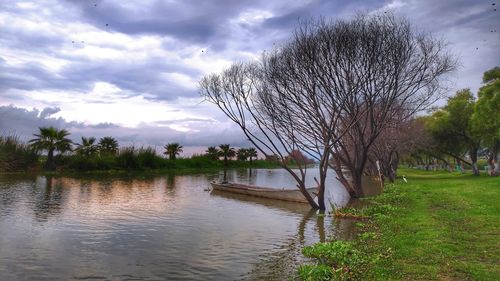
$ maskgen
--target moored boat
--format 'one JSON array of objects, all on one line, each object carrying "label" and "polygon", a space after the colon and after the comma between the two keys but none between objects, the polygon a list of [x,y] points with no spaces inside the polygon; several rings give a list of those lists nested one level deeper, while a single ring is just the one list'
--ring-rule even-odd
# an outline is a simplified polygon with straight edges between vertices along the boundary
[{"label": "moored boat", "polygon": [[[280,200],[303,203],[309,203],[299,189],[278,189],[248,185],[236,183],[218,183],[212,182],[211,184],[214,190],[223,191],[252,196],[273,199]],[[313,198],[316,197],[314,193],[317,189],[315,187],[311,188],[306,188]]]}]

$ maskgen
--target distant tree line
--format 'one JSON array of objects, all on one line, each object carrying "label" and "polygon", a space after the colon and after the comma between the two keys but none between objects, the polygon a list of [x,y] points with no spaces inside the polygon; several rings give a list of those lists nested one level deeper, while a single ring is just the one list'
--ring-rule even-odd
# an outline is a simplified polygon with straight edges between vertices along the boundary
[{"label": "distant tree line", "polygon": [[406,141],[406,149],[405,162],[412,165],[419,165],[428,169],[430,167],[434,168],[441,164],[450,169],[462,170],[465,164],[471,168],[473,175],[479,175],[478,159],[482,156],[486,161],[488,174],[492,176],[500,174],[498,159],[500,144],[500,68],[496,67],[485,72],[483,76],[483,86],[478,90],[477,99],[469,89],[458,90],[453,96],[448,98],[446,105],[433,111],[431,115],[421,116],[412,120],[411,129],[406,131],[413,136]]},{"label": "distant tree line", "polygon": [[[40,127],[38,133],[34,134],[35,138],[31,139],[27,144],[22,142],[15,136],[0,136],[0,172],[7,171],[36,170],[42,160],[42,168],[49,170],[108,170],[119,169],[136,170],[149,169],[192,168],[241,167],[251,167],[255,165],[259,167],[271,167],[275,165],[270,161],[259,160],[256,164],[253,160],[257,158],[257,151],[253,148],[241,148],[237,151],[228,144],[221,144],[219,148],[209,147],[205,154],[185,158],[177,159],[178,155],[183,152],[183,146],[178,143],[169,143],[164,146],[164,154],[168,159],[158,155],[156,149],[152,147],[136,147],[132,146],[120,147],[116,139],[109,136],[101,138],[97,141],[96,137],[82,137],[79,143],[73,142],[69,137],[70,133],[66,130],[52,127]],[[231,161],[236,156],[236,161]]]}]

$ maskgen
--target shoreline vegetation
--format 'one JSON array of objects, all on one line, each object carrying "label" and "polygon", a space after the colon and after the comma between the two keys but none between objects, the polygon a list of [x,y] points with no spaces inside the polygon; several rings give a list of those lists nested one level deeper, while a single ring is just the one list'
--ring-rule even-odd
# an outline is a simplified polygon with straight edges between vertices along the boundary
[{"label": "shoreline vegetation", "polygon": [[[33,173],[56,174],[87,173],[155,172],[186,171],[249,168],[279,168],[278,164],[271,159],[255,159],[257,155],[252,148],[242,148],[237,151],[228,144],[220,145],[221,149],[214,147],[209,147],[206,154],[192,156],[188,158],[180,158],[176,157],[182,150],[182,146],[176,143],[167,144],[165,153],[169,158],[162,157],[153,147],[137,147],[131,146],[118,148],[118,143],[111,137],[102,138],[99,144],[95,144],[95,138],[82,138],[82,144],[78,144],[74,149],[70,148],[73,143],[67,139],[57,145],[57,128],[40,128],[41,132],[47,129],[54,132],[55,138],[46,137],[43,144],[39,138],[28,143],[21,142],[17,136],[0,136],[0,173]],[[47,155],[42,155],[40,151],[47,151]],[[55,155],[56,150],[60,153]]]},{"label": "shoreline vegetation", "polygon": [[311,261],[300,266],[298,273],[302,280],[495,280],[500,274],[498,263],[500,259],[500,248],[496,236],[500,231],[500,206],[497,201],[500,196],[500,179],[496,177],[477,177],[459,172],[437,171],[426,171],[400,167],[400,174],[405,176],[406,181],[400,176],[394,184],[388,184],[381,195],[361,200],[367,201],[368,207],[359,209],[349,208],[334,210],[332,216],[337,212],[354,217],[359,231],[357,237],[350,241],[331,241],[312,245],[304,248],[302,252]]}]

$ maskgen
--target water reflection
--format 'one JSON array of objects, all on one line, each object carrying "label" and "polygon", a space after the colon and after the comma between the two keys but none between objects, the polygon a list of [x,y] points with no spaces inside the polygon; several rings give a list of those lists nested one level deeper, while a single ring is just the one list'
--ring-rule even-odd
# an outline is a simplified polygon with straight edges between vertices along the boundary
[{"label": "water reflection", "polygon": [[34,205],[33,212],[36,219],[41,222],[47,221],[50,218],[59,215],[61,211],[61,205],[63,204],[63,200],[62,187],[60,182],[54,180],[53,176],[49,176],[42,178],[40,178],[42,190],[37,196],[38,198],[35,200],[36,204]]},{"label": "water reflection", "polygon": [[[348,222],[340,223],[329,217],[319,215],[306,204],[299,204],[245,196],[236,194],[204,191],[211,181],[221,179],[224,171],[205,174],[184,175],[180,174],[152,175],[106,175],[78,177],[41,177],[34,178],[0,177],[0,280],[42,280],[90,278],[147,280],[151,279],[200,280],[261,280],[265,277],[274,280],[287,279],[295,270],[295,266],[303,258],[299,251],[303,246],[324,240],[331,236],[350,235],[342,233],[352,231]],[[229,180],[269,186],[293,186],[285,174],[276,171],[260,170],[230,171],[225,172]],[[342,193],[336,193],[337,187],[330,187],[329,191],[338,202],[342,202]]]}]

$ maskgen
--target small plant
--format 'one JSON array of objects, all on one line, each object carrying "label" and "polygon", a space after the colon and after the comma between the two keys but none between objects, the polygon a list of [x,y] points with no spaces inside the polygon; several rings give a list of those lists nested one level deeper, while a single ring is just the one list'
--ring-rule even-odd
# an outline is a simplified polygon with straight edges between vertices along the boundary
[{"label": "small plant", "polygon": [[343,241],[332,241],[334,242],[319,243],[309,246],[303,248],[302,252],[306,257],[313,258],[317,261],[317,265],[304,265],[299,268],[299,275],[304,280],[349,280],[356,279],[361,274],[369,260],[363,253],[356,249],[351,242]]}]

